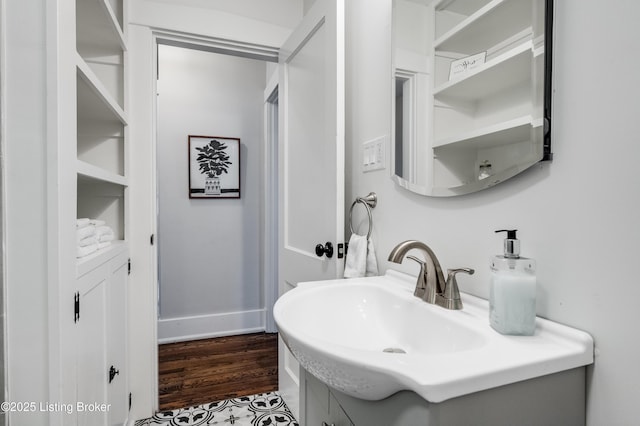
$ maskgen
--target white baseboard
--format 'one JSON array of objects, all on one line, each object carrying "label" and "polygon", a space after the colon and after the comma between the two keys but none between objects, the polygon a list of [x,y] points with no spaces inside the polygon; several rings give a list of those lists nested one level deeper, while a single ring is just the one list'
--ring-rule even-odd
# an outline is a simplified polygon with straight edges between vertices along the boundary
[{"label": "white baseboard", "polygon": [[168,343],[208,338],[251,333],[265,331],[265,309],[254,310],[176,318],[162,319],[158,320],[158,344]]}]

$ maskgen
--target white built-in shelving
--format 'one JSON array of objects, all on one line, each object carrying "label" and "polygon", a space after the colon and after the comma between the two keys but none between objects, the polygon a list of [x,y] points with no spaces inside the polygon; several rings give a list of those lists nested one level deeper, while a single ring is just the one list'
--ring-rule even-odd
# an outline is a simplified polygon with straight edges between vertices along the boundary
[{"label": "white built-in shelving", "polygon": [[76,424],[127,424],[129,401],[127,342],[128,243],[126,238],[128,175],[127,163],[128,139],[128,123],[126,85],[127,48],[126,25],[126,0],[75,0],[75,45],[65,47],[73,50],[73,67],[66,68],[75,71],[76,95],[75,104],[76,130],[75,134],[76,156],[69,161],[69,167],[75,167],[76,181],[76,216],[102,220],[115,231],[115,241],[93,253],[77,259],[75,264],[76,282],[75,303],[78,308],[74,324],[76,381],[73,385],[78,400],[99,403],[109,407],[107,411],[77,411]]},{"label": "white built-in shelving", "polygon": [[76,0],[76,7],[77,22],[76,27],[76,47],[80,56],[101,80],[103,84],[109,88],[113,97],[121,106],[124,102],[124,80],[123,76],[124,64],[124,53],[127,49],[125,36],[122,24],[122,0],[115,1],[109,0]]},{"label": "white built-in shelving", "polygon": [[104,220],[114,231],[118,239],[125,240],[126,198],[128,183],[127,170],[127,128],[128,122],[125,98],[125,75],[127,45],[124,23],[124,0],[76,0],[76,34],[77,110],[77,216]]},{"label": "white built-in shelving", "polygon": [[[540,0],[440,0],[433,5],[435,23],[433,49],[434,64],[433,87],[433,139],[431,144],[434,161],[433,179],[434,187],[455,188],[478,183],[478,168],[480,164],[491,163],[492,173],[497,176],[511,173],[514,167],[512,159],[528,164],[539,160],[542,130],[544,69],[544,26]],[[484,62],[464,73],[450,77],[451,62],[485,52]]]}]

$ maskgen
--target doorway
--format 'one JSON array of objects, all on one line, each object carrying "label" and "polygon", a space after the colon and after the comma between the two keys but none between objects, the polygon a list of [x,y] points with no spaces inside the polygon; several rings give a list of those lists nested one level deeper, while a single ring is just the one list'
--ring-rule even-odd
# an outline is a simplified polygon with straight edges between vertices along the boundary
[{"label": "doorway", "polygon": [[[277,90],[267,78],[268,71],[276,70],[264,59],[228,50],[157,38],[156,169],[158,312],[158,344],[276,331],[272,316],[272,307],[277,295],[277,249],[270,249],[277,246],[277,142]],[[240,181],[238,197],[207,197],[200,199],[188,196],[193,188],[191,173],[200,171],[196,161],[190,160],[190,135],[224,144],[239,140],[238,171]]]}]

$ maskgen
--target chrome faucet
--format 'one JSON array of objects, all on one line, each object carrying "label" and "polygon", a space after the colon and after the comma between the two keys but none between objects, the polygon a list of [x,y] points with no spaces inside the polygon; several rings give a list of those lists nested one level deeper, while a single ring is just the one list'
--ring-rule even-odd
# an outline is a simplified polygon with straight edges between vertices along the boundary
[{"label": "chrome faucet", "polygon": [[[419,241],[413,240],[408,240],[397,245],[391,252],[388,259],[389,261],[400,264],[405,257],[415,261],[420,265],[420,271],[418,275],[414,295],[428,303],[433,304],[449,309],[461,309],[463,308],[455,275],[460,272],[471,274],[475,273],[473,269],[465,268],[449,269],[446,282],[439,262],[433,251],[425,244]],[[422,253],[425,260],[422,260],[414,256],[405,256],[412,249],[417,249]]]}]

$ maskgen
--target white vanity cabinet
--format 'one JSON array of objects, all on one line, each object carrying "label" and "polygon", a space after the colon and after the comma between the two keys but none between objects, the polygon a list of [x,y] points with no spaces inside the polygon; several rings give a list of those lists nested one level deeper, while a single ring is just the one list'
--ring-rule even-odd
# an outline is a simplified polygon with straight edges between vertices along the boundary
[{"label": "white vanity cabinet", "polygon": [[318,380],[307,371],[302,372],[301,382],[300,415],[301,425],[308,426],[501,426],[553,425],[574,426],[585,425],[586,368],[582,367],[556,373],[447,400],[440,403],[430,403],[411,391],[402,391],[380,401],[371,401],[354,398],[331,388]]},{"label": "white vanity cabinet", "polygon": [[301,376],[300,390],[301,388],[301,416],[303,425],[326,426],[353,426],[353,424],[331,392],[329,387],[318,380],[307,372]]},{"label": "white vanity cabinet", "polygon": [[128,376],[126,342],[127,330],[127,311],[128,251],[125,243],[117,243],[102,253],[87,256],[77,266],[77,283],[78,289],[74,322],[77,328],[76,358],[77,362],[77,404],[73,411],[77,414],[77,425],[121,425],[126,422],[128,415]]}]

